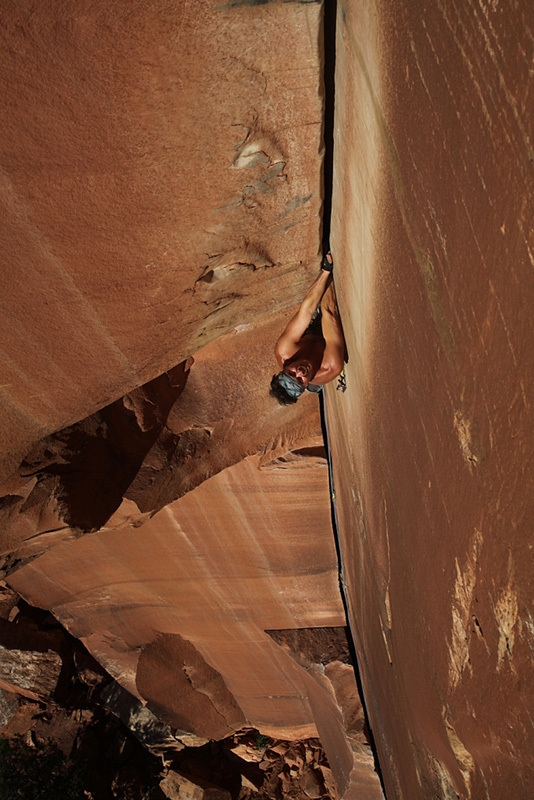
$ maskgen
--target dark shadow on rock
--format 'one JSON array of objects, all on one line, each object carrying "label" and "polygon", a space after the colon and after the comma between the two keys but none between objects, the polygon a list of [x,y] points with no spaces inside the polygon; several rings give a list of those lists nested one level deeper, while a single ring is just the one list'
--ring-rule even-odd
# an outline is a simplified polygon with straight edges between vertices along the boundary
[{"label": "dark shadow on rock", "polygon": [[246,777],[250,783],[260,789],[265,779],[265,775],[256,763],[247,762],[232,752],[230,748],[230,743],[212,741],[201,747],[195,748],[189,747],[178,753],[172,763],[172,769],[187,778],[193,783],[204,789],[211,789],[217,786],[229,793],[232,800],[236,800],[240,795],[242,784],[242,776]]},{"label": "dark shadow on rock", "polygon": [[125,493],[137,474],[147,454],[162,432],[170,410],[185,387],[192,363],[188,360],[85,419],[44,439],[30,452],[20,466],[21,476],[38,476],[37,484],[18,512],[23,515],[35,504],[43,504],[53,493],[58,503],[62,518],[67,525],[84,532],[96,531],[103,526],[119,506]]},{"label": "dark shadow on rock", "polygon": [[345,664],[352,664],[348,634],[346,627],[324,627],[316,628],[268,630],[264,631],[279,645],[287,648],[300,665],[319,664],[326,665],[334,661],[338,661]]},{"label": "dark shadow on rock", "polygon": [[[50,700],[74,708],[78,707],[81,698],[85,697],[90,686],[99,687],[111,681],[110,677],[80,642],[65,630],[49,611],[31,606],[6,587],[1,589],[0,600],[8,593],[16,597],[16,602],[8,615],[0,608],[0,646],[3,650],[0,662],[0,677],[11,684],[14,691],[29,691],[44,701]],[[48,663],[40,658],[48,655]],[[50,656],[57,656],[57,663],[52,660]]]},{"label": "dark shadow on rock", "polygon": [[214,458],[210,459],[210,452],[214,445],[211,440],[212,432],[210,428],[195,425],[178,433],[165,429],[154,444],[133,480],[125,493],[125,497],[135,502],[142,513],[154,513],[206,480],[214,471]]},{"label": "dark shadow on rock", "polygon": [[333,180],[334,119],[335,87],[335,57],[336,35],[336,22],[337,4],[336,0],[327,0],[324,5],[324,131],[323,191],[324,195],[323,208],[323,251],[327,251],[329,245],[332,204]]}]

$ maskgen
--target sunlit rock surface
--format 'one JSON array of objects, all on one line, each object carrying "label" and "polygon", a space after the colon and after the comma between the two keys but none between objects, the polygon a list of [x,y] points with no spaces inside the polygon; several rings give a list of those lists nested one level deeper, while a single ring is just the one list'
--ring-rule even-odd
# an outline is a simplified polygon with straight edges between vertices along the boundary
[{"label": "sunlit rock surface", "polygon": [[[42,7],[6,2],[0,6],[4,36],[0,109],[3,133],[0,181],[5,269],[2,276],[2,379],[0,551],[3,576],[32,604],[49,610],[80,640],[117,681],[183,741],[197,746],[250,726],[280,740],[322,737],[332,771],[324,781],[348,792],[356,769],[368,770],[380,791],[364,729],[352,665],[340,662],[334,648],[328,665],[298,660],[272,637],[280,630],[343,630],[345,622],[330,514],[328,474],[316,397],[306,396],[294,407],[281,408],[267,393],[274,368],[273,345],[318,268],[322,225],[323,59],[322,3],[174,2],[159,0],[141,9],[126,3],[52,3]],[[311,779],[305,790],[315,796],[320,785]]]},{"label": "sunlit rock surface", "polygon": [[2,314],[0,318],[2,418],[0,422],[1,478],[16,468],[34,441],[84,418],[173,367],[236,325],[248,324],[296,303],[318,264],[320,234],[322,123],[320,36],[321,3],[280,3],[256,4],[202,0],[193,3],[158,0],[147,5],[70,0],[40,4],[2,0],[0,22],[2,28],[0,201],[2,209]]},{"label": "sunlit rock surface", "polygon": [[328,388],[328,422],[333,451],[337,511],[351,624],[360,656],[364,690],[388,798],[530,798],[534,794],[532,631],[532,468],[533,306],[533,7],[529,2],[437,3],[373,3],[338,0],[333,246],[337,263],[336,284],[349,351],[345,395]]},{"label": "sunlit rock surface", "polygon": [[[51,611],[146,710],[196,746],[249,725],[277,739],[321,738],[340,797],[379,798],[382,792],[367,739],[355,678],[338,636],[345,623],[340,580],[358,653],[364,696],[388,799],[532,797],[532,562],[528,524],[532,514],[532,222],[532,11],[526,0],[456,5],[337,1],[332,243],[337,293],[347,340],[346,392],[326,391],[341,566],[332,534],[327,470],[316,397],[282,409],[267,397],[274,342],[317,268],[321,228],[322,93],[321,4],[304,2],[152,3],[138,11],[129,3],[52,3],[36,7],[7,1],[0,5],[4,33],[0,197],[3,210],[1,480],[0,539],[3,575],[29,602]],[[323,653],[317,628],[331,638]]]},{"label": "sunlit rock surface", "polygon": [[[34,604],[44,599],[70,631],[83,640],[115,677],[134,693],[139,680],[138,661],[157,660],[158,634],[165,634],[161,639],[163,665],[169,635],[176,634],[194,644],[200,664],[204,658],[220,673],[249,720],[261,729],[316,733],[300,675],[291,658],[278,649],[264,630],[345,624],[337,583],[337,564],[330,528],[325,458],[287,453],[261,467],[258,456],[250,457],[208,479],[138,527],[128,524],[86,536],[71,544],[61,544],[12,576],[10,582]],[[173,694],[167,674],[159,687],[144,690],[160,706]]]}]

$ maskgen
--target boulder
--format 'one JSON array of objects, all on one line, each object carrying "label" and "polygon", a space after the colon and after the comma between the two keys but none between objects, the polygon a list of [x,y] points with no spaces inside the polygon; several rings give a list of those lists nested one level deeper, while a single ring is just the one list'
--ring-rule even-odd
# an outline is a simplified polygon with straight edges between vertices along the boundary
[{"label": "boulder", "polygon": [[231,795],[229,791],[224,790],[217,786],[211,785],[204,781],[200,783],[195,782],[173,770],[169,770],[164,778],[159,785],[165,797],[169,800],[231,800]]}]

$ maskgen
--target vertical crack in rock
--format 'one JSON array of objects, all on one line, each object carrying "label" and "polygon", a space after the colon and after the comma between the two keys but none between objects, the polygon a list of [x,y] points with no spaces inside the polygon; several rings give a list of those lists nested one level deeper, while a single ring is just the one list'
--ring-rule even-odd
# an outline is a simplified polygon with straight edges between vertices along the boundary
[{"label": "vertical crack in rock", "polygon": [[324,145],[323,174],[323,251],[327,249],[329,244],[332,207],[333,179],[334,122],[335,93],[336,29],[337,0],[330,0],[324,3],[324,16],[323,20],[324,30],[324,98],[323,133]]},{"label": "vertical crack in rock", "polygon": [[[331,520],[339,568],[339,578],[340,592],[344,606],[346,619],[350,620],[348,605],[347,588],[344,576],[344,567],[338,526],[332,456],[329,439],[325,400],[323,392],[320,396],[321,423],[328,466],[331,503]],[[361,676],[361,670],[355,641],[351,629],[347,627],[347,639],[351,650],[354,673],[359,699],[361,703],[367,732],[367,739],[372,756],[375,771],[380,783],[380,789],[385,796],[385,791],[382,772],[375,740],[371,726]],[[364,531],[363,509],[360,529]]]},{"label": "vertical crack in rock", "polygon": [[350,789],[356,794],[372,786],[371,798],[381,796],[379,776],[373,766],[374,759],[369,739],[369,733],[353,666],[349,630],[342,627],[277,630],[266,630],[267,634],[298,663],[306,673],[309,702],[313,710],[319,734],[335,776],[340,797],[345,795]]}]

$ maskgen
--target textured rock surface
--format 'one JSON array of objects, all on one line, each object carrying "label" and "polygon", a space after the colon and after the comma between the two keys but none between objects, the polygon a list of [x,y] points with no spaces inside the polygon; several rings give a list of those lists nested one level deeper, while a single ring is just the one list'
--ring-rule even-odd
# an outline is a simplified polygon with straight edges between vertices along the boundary
[{"label": "textured rock surface", "polygon": [[189,360],[132,392],[83,421],[44,438],[28,453],[16,473],[4,484],[0,515],[2,530],[1,550],[4,574],[59,542],[71,539],[83,532],[98,530],[118,508],[125,492],[137,475],[148,453],[158,441],[167,441],[169,437],[165,424],[171,407],[184,389],[193,360]]},{"label": "textured rock surface", "polygon": [[[2,340],[2,556],[11,583],[32,602],[51,609],[123,686],[176,726],[188,724],[197,745],[244,722],[280,739],[320,735],[338,786],[345,797],[379,797],[352,676],[339,654],[324,664],[302,630],[344,625],[316,400],[310,396],[283,410],[265,398],[273,341],[314,270],[319,243],[321,116],[318,3],[230,3],[157,1],[140,12],[124,1],[110,9],[102,3],[0,4],[4,36],[0,194],[3,211]],[[527,525],[532,516],[532,245],[532,11],[528,1],[429,5],[338,0],[333,239],[336,283],[348,346],[347,393],[327,392],[343,568],[342,572],[370,718],[388,795],[407,798],[531,798],[532,792],[532,552]],[[187,684],[202,694],[201,726],[179,688]],[[301,790],[313,798],[323,786],[304,769]],[[291,753],[280,774],[300,764],[302,753]]]},{"label": "textured rock surface", "polygon": [[89,415],[178,364],[222,333],[295,303],[316,266],[320,235],[321,112],[319,27],[321,4],[271,3],[262,6],[207,0],[190,3],[159,0],[141,8],[125,0],[113,4],[72,0],[41,5],[2,0],[0,14],[3,35],[0,116],[3,143],[0,170],[3,246],[0,382],[3,408],[0,432],[3,476],[14,470],[36,440]]},{"label": "textured rock surface", "polygon": [[272,343],[288,317],[286,312],[254,326],[243,326],[195,354],[194,366],[190,359],[81,422],[48,436],[30,450],[16,474],[5,483],[1,506],[3,570],[7,572],[56,544],[105,525],[117,528],[129,522],[140,524],[150,515],[217,472],[251,453],[268,450],[272,459],[309,435],[318,436],[319,426],[317,403],[309,396],[298,407],[282,409],[267,396],[266,388],[273,368]]},{"label": "textured rock surface", "polygon": [[370,800],[380,800],[383,796],[381,785],[377,774],[365,724],[365,717],[357,687],[345,629],[319,629],[268,631],[273,639],[283,648],[305,669],[308,691],[321,739],[329,744],[328,753],[330,766],[336,779],[337,789],[341,797]]},{"label": "textured rock surface", "polygon": [[[48,438],[23,462],[42,491],[54,477],[53,492],[40,498],[47,506],[53,498],[67,520],[82,500],[94,516],[103,513],[97,498],[120,497],[116,485],[95,472],[91,453],[101,454],[103,467],[118,452],[122,466],[135,462],[137,471],[118,509],[98,532],[58,545],[10,576],[10,581],[29,601],[51,609],[74,635],[80,638],[118,682],[140,698],[187,743],[200,744],[207,738],[220,738],[246,724],[285,738],[322,735],[338,786],[344,787],[356,761],[372,771],[369,751],[353,749],[340,709],[355,690],[354,681],[337,700],[330,681],[324,687],[279,647],[265,630],[341,626],[345,620],[338,587],[337,561],[330,523],[327,471],[316,398],[304,397],[298,406],[282,408],[267,398],[265,389],[272,366],[271,345],[287,314],[266,323],[234,332],[199,351],[184,389],[181,368],[172,381],[166,376],[70,429]],[[179,444],[190,431],[198,438],[185,449]],[[174,381],[178,396],[169,409],[169,393]],[[66,527],[68,538],[79,537],[83,530]],[[96,473],[102,492],[89,491]],[[240,378],[251,373],[259,377],[252,384]],[[81,448],[69,445],[81,437]]]},{"label": "textured rock surface", "polygon": [[350,618],[361,660],[362,681],[389,798],[531,798],[534,792],[532,634],[532,384],[533,233],[532,58],[533,13],[531,3],[373,3],[338,0],[333,246],[338,265],[336,284],[349,350],[346,394],[328,390],[328,422],[334,449],[335,487]]},{"label": "textured rock surface", "polygon": [[190,780],[179,773],[172,770],[170,770],[160,784],[164,796],[171,800],[231,800],[231,795],[229,791],[223,790],[217,787],[204,784],[203,786]]},{"label": "textured rock surface", "polygon": [[[157,641],[155,633],[177,634],[190,641],[223,678],[250,723],[267,732],[314,734],[314,723],[298,672],[291,658],[278,651],[265,629],[343,625],[344,616],[337,584],[337,565],[329,523],[328,495],[325,458],[287,454],[284,461],[269,462],[259,470],[259,456],[250,457],[216,475],[165,508],[141,526],[102,531],[56,547],[10,577],[11,584],[33,602],[45,600],[56,616],[97,655],[108,670],[134,692],[140,649]],[[158,697],[166,699],[167,682],[162,680]],[[303,471],[306,477],[306,497],[302,499]],[[150,695],[154,703],[158,696],[155,688]]]},{"label": "textured rock surface", "polygon": [[[271,739],[250,728],[233,734],[220,742],[206,741],[165,726],[144,706],[115,682],[90,655],[80,642],[67,634],[50,613],[28,606],[14,593],[0,586],[0,613],[2,649],[1,669],[5,663],[4,650],[14,658],[20,653],[13,645],[21,642],[26,644],[26,655],[40,655],[47,644],[52,646],[55,657],[61,651],[62,670],[57,685],[55,663],[44,664],[39,680],[39,697],[29,699],[25,688],[13,685],[7,692],[0,687],[0,742],[2,746],[2,786],[6,797],[21,793],[20,783],[38,774],[40,787],[45,794],[60,765],[56,756],[52,773],[46,755],[63,755],[70,778],[79,777],[85,791],[93,798],[124,797],[136,800],[161,798],[161,789],[170,796],[175,785],[201,798],[205,793],[212,797],[227,793],[241,800],[277,800],[283,794],[298,800],[313,800],[319,796],[336,800],[338,794],[323,748],[318,740],[290,741]],[[330,629],[314,632],[331,653],[346,650],[343,628],[337,636],[325,637]],[[18,669],[25,681],[32,676]]]},{"label": "textured rock surface", "polygon": [[[295,408],[280,408],[267,394],[275,341],[318,266],[321,232],[323,123],[322,3],[174,2],[159,0],[141,9],[128,2],[54,2],[42,7],[5,0],[0,6],[4,42],[0,110],[4,145],[0,162],[0,203],[3,213],[3,249],[0,384],[4,412],[0,424],[0,551],[3,572],[28,600],[52,611],[120,683],[192,745],[224,736],[246,723],[286,739],[317,735],[317,714],[333,718],[332,759],[340,742],[345,758],[335,777],[344,786],[352,751],[331,685],[322,686],[264,631],[345,624],[330,520],[327,473],[316,398],[306,396]],[[113,696],[123,718],[150,727],[153,723]],[[323,784],[307,776],[304,791],[314,795]],[[315,708],[309,692],[322,696]]]},{"label": "textured rock surface", "polygon": [[37,700],[41,695],[50,696],[56,687],[61,667],[61,659],[57,654],[52,652],[42,653],[25,650],[9,649],[0,646],[0,686],[3,690],[14,692],[18,691],[26,697]]}]

